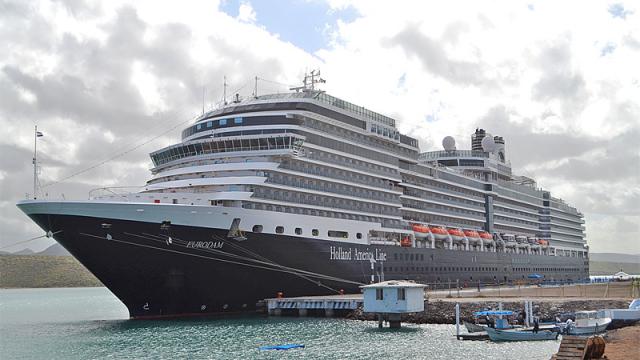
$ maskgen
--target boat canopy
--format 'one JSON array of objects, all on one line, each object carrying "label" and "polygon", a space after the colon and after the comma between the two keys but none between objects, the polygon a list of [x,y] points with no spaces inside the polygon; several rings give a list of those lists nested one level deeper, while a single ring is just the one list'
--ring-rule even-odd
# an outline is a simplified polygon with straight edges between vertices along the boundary
[{"label": "boat canopy", "polygon": [[478,317],[481,316],[507,316],[514,315],[514,311],[504,310],[498,310],[496,311],[492,310],[490,311],[482,311],[476,312],[475,311],[474,316]]}]

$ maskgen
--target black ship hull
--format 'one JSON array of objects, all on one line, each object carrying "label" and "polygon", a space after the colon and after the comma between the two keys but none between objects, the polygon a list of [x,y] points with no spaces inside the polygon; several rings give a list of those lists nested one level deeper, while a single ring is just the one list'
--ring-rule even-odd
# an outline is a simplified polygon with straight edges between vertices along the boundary
[{"label": "black ship hull", "polygon": [[458,283],[462,286],[474,286],[479,281],[493,283],[525,280],[530,273],[542,274],[546,280],[573,281],[589,277],[587,259],[553,256],[403,247],[386,245],[363,245],[289,236],[259,233],[245,233],[243,237],[228,237],[230,230],[154,223],[73,215],[43,214],[28,215],[46,231],[51,231],[55,239],[88,269],[126,305],[132,318],[219,314],[217,313],[252,311],[259,300],[275,297],[280,291],[286,296],[334,294],[342,289],[346,293],[359,293],[359,285],[369,283],[374,275],[376,282],[384,272],[384,280],[409,279],[425,283]]}]

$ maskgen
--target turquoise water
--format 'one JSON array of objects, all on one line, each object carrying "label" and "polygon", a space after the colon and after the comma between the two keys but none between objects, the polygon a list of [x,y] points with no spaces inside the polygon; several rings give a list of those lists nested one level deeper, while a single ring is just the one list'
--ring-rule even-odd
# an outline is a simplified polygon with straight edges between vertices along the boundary
[{"label": "turquoise water", "polygon": [[[306,318],[273,318],[257,317],[209,320],[191,320],[131,321],[124,306],[105,288],[80,288],[76,289],[34,289],[0,290],[0,359],[240,359],[288,359],[292,358],[345,359],[350,358],[423,359],[548,359],[558,349],[559,341],[520,343],[498,343],[455,340],[455,325],[418,325],[406,324],[401,330],[377,329],[377,323],[338,319]],[[286,343],[304,343],[306,348],[284,351],[259,351],[259,346]]]}]

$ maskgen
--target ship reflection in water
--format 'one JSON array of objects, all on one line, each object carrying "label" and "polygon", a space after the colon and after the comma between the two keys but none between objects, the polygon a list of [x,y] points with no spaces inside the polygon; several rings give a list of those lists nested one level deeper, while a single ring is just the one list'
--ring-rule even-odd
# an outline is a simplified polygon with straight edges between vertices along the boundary
[{"label": "ship reflection in water", "polygon": [[[528,343],[511,343],[461,342],[455,339],[455,327],[451,325],[407,325],[400,330],[378,329],[376,323],[341,319],[309,318],[279,318],[247,317],[212,320],[127,320],[127,309],[105,288],[82,288],[78,289],[32,289],[0,290],[0,358],[7,359],[36,358],[54,358],[75,359],[98,358],[136,359],[147,358],[256,358],[290,356],[298,357],[331,359],[384,357],[390,359],[402,358],[457,359],[479,358],[486,359],[496,358],[547,359],[557,350],[559,343],[555,341]],[[305,348],[290,350],[285,354],[278,352],[260,352],[259,346],[292,342],[305,344]]]}]

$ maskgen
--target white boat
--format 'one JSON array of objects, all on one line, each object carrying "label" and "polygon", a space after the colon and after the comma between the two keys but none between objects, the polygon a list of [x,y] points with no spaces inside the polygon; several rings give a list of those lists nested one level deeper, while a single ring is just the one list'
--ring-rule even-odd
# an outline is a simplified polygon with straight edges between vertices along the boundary
[{"label": "white boat", "polygon": [[493,341],[534,341],[551,340],[555,340],[559,337],[559,332],[555,331],[547,330],[541,330],[537,332],[512,329],[501,330],[488,327],[486,331],[489,337]]},{"label": "white boat", "polygon": [[598,311],[579,311],[575,313],[576,321],[565,326],[565,332],[570,335],[589,335],[604,332],[611,323],[611,318],[607,317],[598,317]]},{"label": "white boat", "polygon": [[485,332],[487,327],[487,326],[464,321],[464,325],[468,332],[471,333]]}]

